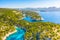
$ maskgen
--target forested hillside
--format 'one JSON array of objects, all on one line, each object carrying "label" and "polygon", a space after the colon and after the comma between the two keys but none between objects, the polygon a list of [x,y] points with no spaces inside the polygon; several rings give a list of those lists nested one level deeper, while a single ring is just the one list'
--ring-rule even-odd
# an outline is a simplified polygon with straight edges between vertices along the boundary
[{"label": "forested hillside", "polygon": [[[22,11],[13,9],[1,8],[0,9],[0,40],[3,40],[3,37],[7,34],[16,30],[15,27],[15,26],[19,26],[18,27],[26,30],[24,37],[25,37],[25,40],[47,40],[48,38],[52,40],[60,40],[60,24],[57,24],[49,22],[41,22],[43,21],[35,22],[29,22],[25,20],[23,20],[24,16],[23,14],[24,14]],[[35,19],[40,17],[41,19],[41,17],[36,15],[35,13],[36,12],[32,12],[28,11],[26,13],[27,16],[30,16],[34,18]],[[35,15],[33,15],[34,13]],[[32,14],[32,15],[31,16],[31,14]],[[18,34],[18,36],[19,36],[19,35]]]}]

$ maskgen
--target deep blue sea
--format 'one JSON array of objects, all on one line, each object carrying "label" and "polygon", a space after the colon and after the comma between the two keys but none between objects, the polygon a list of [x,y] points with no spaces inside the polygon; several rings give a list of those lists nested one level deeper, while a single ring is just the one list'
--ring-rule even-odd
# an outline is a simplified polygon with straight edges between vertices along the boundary
[{"label": "deep blue sea", "polygon": [[[50,12],[43,12],[37,11],[44,20],[42,21],[47,22],[51,22],[55,23],[60,24],[60,11],[56,11]],[[35,21],[36,20],[32,21],[31,17],[27,17],[23,19],[26,20],[30,22],[37,22]]]},{"label": "deep blue sea", "polygon": [[55,23],[60,24],[60,11],[56,11],[52,12],[39,12],[39,14],[45,19],[43,21],[47,22],[51,22]]},{"label": "deep blue sea", "polygon": [[[51,22],[55,23],[60,24],[60,12],[42,12],[38,11],[38,13],[42,16],[44,20],[42,21],[47,22]],[[6,40],[24,40],[24,36],[25,32],[23,29],[17,28],[16,27],[17,32],[13,34],[12,33],[9,37],[8,36]],[[23,19],[30,22],[33,22],[31,18],[30,17],[26,17],[26,18]],[[34,19],[34,21],[35,21],[35,20]]]}]

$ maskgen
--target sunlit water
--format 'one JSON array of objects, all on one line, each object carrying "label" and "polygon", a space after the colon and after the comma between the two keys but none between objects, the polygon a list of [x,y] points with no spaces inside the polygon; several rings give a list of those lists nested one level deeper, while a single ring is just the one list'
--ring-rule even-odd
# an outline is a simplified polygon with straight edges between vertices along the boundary
[{"label": "sunlit water", "polygon": [[[45,19],[42,21],[47,22],[51,22],[60,24],[60,12],[39,12],[41,11],[37,12]],[[8,36],[6,40],[24,40],[24,36],[25,32],[23,29],[17,28],[16,27],[17,32],[13,34],[12,33],[9,37]],[[33,20],[29,17],[27,17],[22,20],[25,20],[31,22],[35,22],[37,20]],[[46,40],[50,40],[52,39],[48,39]]]},{"label": "sunlit water", "polygon": [[29,22],[37,22],[37,21],[33,19],[29,16],[26,17],[22,20],[25,20]]},{"label": "sunlit water", "polygon": [[51,22],[60,24],[60,12],[59,11],[57,12],[39,12],[39,14],[45,19],[43,21],[47,22]]},{"label": "sunlit water", "polygon": [[[43,12],[37,11],[42,17],[44,20],[42,21],[47,22],[51,22],[55,23],[60,24],[60,12],[59,11],[55,12],[56,11],[52,12]],[[23,19],[26,20],[30,22],[36,22],[36,20],[32,20],[31,17],[27,17]]]},{"label": "sunlit water", "polygon": [[18,31],[12,34],[8,37],[7,36],[6,40],[24,40],[24,36],[25,32],[23,29],[17,27],[16,30]]}]

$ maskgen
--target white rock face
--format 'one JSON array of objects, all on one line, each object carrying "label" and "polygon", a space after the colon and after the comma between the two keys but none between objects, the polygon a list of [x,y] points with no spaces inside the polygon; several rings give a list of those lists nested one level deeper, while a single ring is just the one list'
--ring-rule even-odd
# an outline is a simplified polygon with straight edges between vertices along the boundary
[{"label": "white rock face", "polygon": [[43,16],[41,19],[42,20],[44,20]]}]

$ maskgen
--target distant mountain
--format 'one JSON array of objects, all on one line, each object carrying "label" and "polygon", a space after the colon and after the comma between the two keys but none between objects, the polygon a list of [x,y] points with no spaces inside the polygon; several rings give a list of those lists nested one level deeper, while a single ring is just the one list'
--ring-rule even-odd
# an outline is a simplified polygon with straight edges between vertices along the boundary
[{"label": "distant mountain", "polygon": [[44,12],[53,11],[60,11],[60,8],[52,7],[48,7],[50,8],[19,8],[19,10],[27,10],[38,11]]},{"label": "distant mountain", "polygon": [[60,11],[60,8],[52,7],[48,7],[50,8],[41,8],[40,11],[48,12],[49,11]]}]

